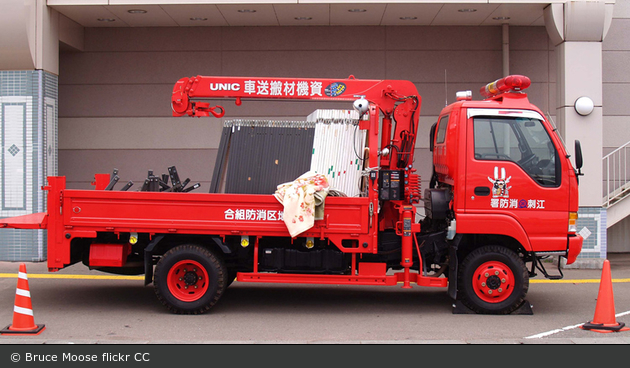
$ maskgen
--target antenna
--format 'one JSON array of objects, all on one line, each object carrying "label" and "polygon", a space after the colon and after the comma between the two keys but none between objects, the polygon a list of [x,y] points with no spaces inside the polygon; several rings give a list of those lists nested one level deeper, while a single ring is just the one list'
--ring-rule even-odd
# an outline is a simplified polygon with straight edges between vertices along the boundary
[{"label": "antenna", "polygon": [[445,78],[444,77],[445,82],[445,106],[448,106],[448,98],[447,81],[447,71],[445,68],[445,74],[444,72]]}]

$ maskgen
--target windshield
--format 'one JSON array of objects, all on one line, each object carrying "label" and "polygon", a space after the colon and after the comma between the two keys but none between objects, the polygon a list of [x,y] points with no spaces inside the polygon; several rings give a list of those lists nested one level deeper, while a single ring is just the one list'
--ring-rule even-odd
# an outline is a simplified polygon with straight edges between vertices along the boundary
[{"label": "windshield", "polygon": [[560,182],[560,169],[556,166],[559,162],[557,152],[549,135],[540,120],[532,118],[510,117],[492,117],[474,116],[475,158],[481,160],[500,160],[513,161],[523,168],[536,182],[543,186],[558,186]]}]

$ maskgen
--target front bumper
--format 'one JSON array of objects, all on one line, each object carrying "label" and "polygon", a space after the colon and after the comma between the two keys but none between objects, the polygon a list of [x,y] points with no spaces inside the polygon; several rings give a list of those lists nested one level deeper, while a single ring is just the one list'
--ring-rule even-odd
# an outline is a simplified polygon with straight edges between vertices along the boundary
[{"label": "front bumper", "polygon": [[569,235],[567,243],[567,264],[571,264],[575,262],[582,249],[583,241],[584,240],[582,236],[578,234],[573,235]]}]

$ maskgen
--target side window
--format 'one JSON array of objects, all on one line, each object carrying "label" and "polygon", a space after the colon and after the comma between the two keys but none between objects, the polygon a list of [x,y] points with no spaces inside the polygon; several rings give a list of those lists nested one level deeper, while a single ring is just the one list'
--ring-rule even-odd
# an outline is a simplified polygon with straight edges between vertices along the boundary
[{"label": "side window", "polygon": [[560,172],[558,154],[549,135],[540,120],[527,118],[508,118],[474,117],[474,126],[475,159],[482,160],[505,160],[515,162],[537,182],[544,186],[558,186],[560,182]]},{"label": "side window", "polygon": [[474,127],[475,143],[475,158],[480,159],[505,160],[518,161],[521,159],[521,153],[518,148],[518,140],[515,133],[509,124],[510,120],[493,119],[483,118],[476,118]]},{"label": "side window", "polygon": [[449,116],[447,115],[445,116],[444,116],[439,120],[438,127],[436,142],[437,143],[444,143],[446,134],[446,132],[449,120]]}]

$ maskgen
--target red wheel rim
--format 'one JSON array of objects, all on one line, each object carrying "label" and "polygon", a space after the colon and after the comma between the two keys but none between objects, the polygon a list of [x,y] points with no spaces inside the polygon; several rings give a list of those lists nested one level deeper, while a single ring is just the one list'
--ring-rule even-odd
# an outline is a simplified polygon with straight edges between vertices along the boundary
[{"label": "red wheel rim", "polygon": [[490,261],[484,263],[477,268],[473,275],[472,286],[477,296],[482,300],[489,303],[499,303],[507,299],[512,293],[514,289],[515,279],[513,273],[509,267],[502,262],[494,261]]},{"label": "red wheel rim", "polygon": [[193,260],[184,260],[176,263],[169,271],[167,278],[167,285],[169,290],[174,297],[185,302],[191,302],[200,299],[206,292],[208,288],[208,274],[205,268],[199,263]]}]

